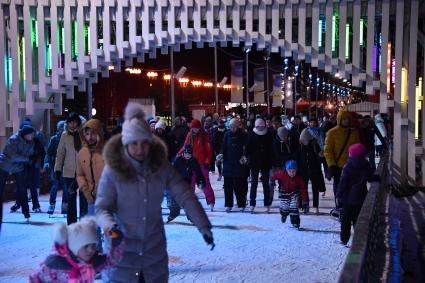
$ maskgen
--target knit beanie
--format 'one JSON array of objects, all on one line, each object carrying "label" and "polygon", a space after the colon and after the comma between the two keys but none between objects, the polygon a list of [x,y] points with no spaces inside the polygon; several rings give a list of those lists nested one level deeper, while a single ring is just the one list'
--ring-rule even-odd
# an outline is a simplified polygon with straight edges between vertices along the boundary
[{"label": "knit beanie", "polygon": [[366,155],[367,151],[366,147],[363,144],[357,143],[352,145],[349,148],[349,156],[352,157],[363,157]]},{"label": "knit beanie", "polygon": [[189,144],[185,144],[183,147],[183,153],[193,154],[193,149],[191,145]]},{"label": "knit beanie", "polygon": [[89,244],[98,244],[97,225],[94,217],[84,217],[78,222],[72,224],[68,226],[62,222],[55,224],[54,229],[53,235],[55,243],[62,245],[68,242],[68,247],[71,252],[76,256],[81,248]]},{"label": "knit beanie", "polygon": [[190,127],[191,129],[195,128],[199,128],[197,129],[201,128],[201,124],[200,120],[196,119],[193,119],[191,122]]},{"label": "knit beanie", "polygon": [[133,102],[129,102],[126,107],[124,116],[125,120],[122,127],[122,133],[121,140],[123,145],[127,145],[132,142],[140,140],[145,140],[150,142],[153,137],[149,125],[145,119],[145,115],[142,104],[137,103]]},{"label": "knit beanie", "polygon": [[155,125],[155,129],[161,128],[161,129],[165,130],[166,128],[166,123],[165,121],[161,119],[161,120],[158,121]]},{"label": "knit beanie", "polygon": [[283,140],[285,139],[289,136],[289,132],[286,127],[279,127],[277,130],[277,134],[280,139]]},{"label": "knit beanie", "polygon": [[311,133],[308,128],[304,128],[306,129],[303,129],[300,135],[299,142],[300,140],[300,143],[306,146],[308,145],[310,141],[314,139],[314,137]]},{"label": "knit beanie", "polygon": [[294,169],[296,170],[298,168],[297,163],[295,160],[289,160],[285,163],[285,167],[286,171],[291,170],[289,169]]},{"label": "knit beanie", "polygon": [[32,126],[31,126],[27,124],[23,124],[25,125],[22,125],[22,127],[20,131],[20,134],[23,138],[26,135],[30,134],[36,131],[35,130]]},{"label": "knit beanie", "polygon": [[65,121],[63,120],[61,120],[57,122],[56,129],[59,130],[60,128],[65,126]]}]

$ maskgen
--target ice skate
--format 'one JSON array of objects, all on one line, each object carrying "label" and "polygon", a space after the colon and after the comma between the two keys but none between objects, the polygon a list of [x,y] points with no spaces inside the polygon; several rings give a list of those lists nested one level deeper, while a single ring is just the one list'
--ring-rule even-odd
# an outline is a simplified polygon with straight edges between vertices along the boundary
[{"label": "ice skate", "polygon": [[214,210],[214,204],[210,204],[209,207],[210,207],[210,211],[213,212]]},{"label": "ice skate", "polygon": [[25,213],[24,212],[25,222],[28,223],[30,222],[29,218],[30,220],[30,216],[29,212]]},{"label": "ice skate", "polygon": [[48,209],[47,214],[51,215],[52,214],[54,213],[55,208],[55,204],[50,204]]},{"label": "ice skate", "polygon": [[11,207],[10,212],[13,213],[20,209],[20,205],[19,205],[16,203]]},{"label": "ice skate", "polygon": [[250,210],[251,214],[254,214],[255,206],[251,206]]},{"label": "ice skate", "polygon": [[219,177],[218,176],[217,181],[221,181],[222,180],[222,176],[220,174]]},{"label": "ice skate", "polygon": [[[166,223],[169,223],[174,220],[177,216],[168,216],[167,219]],[[189,217],[188,219],[190,220]]]},{"label": "ice skate", "polygon": [[315,210],[316,215],[319,215],[319,208],[317,206]]},{"label": "ice skate", "polygon": [[266,213],[270,213],[270,208],[271,210],[270,206],[266,206]]},{"label": "ice skate", "polygon": [[297,224],[292,224],[293,227],[299,229],[300,228],[300,224],[295,223]]},{"label": "ice skate", "polygon": [[226,207],[225,211],[228,213],[232,211],[232,207]]},{"label": "ice skate", "polygon": [[61,214],[67,214],[68,206],[68,204],[66,203],[62,203],[61,208]]},{"label": "ice skate", "polygon": [[245,209],[247,208],[243,207],[241,209],[240,207],[240,212],[245,212]]},{"label": "ice skate", "polygon": [[326,193],[327,192],[322,192],[321,196],[324,197],[325,197]]},{"label": "ice skate", "polygon": [[37,208],[33,208],[33,212],[36,213],[42,213],[41,208],[39,207]]},{"label": "ice skate", "polygon": [[284,223],[286,222],[287,216],[281,215],[281,222]]}]

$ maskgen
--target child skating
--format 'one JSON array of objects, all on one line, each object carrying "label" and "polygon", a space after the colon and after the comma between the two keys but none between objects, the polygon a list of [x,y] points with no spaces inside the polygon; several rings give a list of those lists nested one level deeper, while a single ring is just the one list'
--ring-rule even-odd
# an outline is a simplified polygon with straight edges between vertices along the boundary
[{"label": "child skating", "polygon": [[114,228],[105,232],[111,239],[111,248],[108,255],[101,254],[97,252],[96,247],[98,240],[97,230],[97,225],[94,217],[85,217],[80,222],[72,224],[68,226],[64,223],[57,223],[54,232],[54,246],[51,253],[41,264],[38,270],[29,277],[29,282],[34,283],[54,282],[58,283],[73,282],[94,282],[96,273],[116,265],[121,260],[123,252],[122,234],[118,229]]},{"label": "child skating", "polygon": [[294,227],[299,228],[300,226],[300,219],[298,205],[300,196],[302,200],[302,205],[304,213],[307,213],[309,209],[309,205],[307,199],[307,189],[304,182],[303,178],[297,172],[297,164],[295,160],[290,160],[285,163],[285,170],[280,170],[275,172],[272,176],[272,182],[277,180],[281,182],[282,186],[279,192],[281,220],[284,224],[289,214],[291,223]]}]

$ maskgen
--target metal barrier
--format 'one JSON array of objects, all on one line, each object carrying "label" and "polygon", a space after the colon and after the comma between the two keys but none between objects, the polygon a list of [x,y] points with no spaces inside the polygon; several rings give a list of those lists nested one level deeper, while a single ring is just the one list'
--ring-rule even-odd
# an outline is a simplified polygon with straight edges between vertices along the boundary
[{"label": "metal barrier", "polygon": [[352,246],[346,258],[344,266],[340,274],[339,283],[346,283],[379,281],[382,272],[385,254],[384,250],[385,248],[384,243],[385,225],[381,225],[384,223],[385,203],[388,193],[387,189],[389,172],[388,167],[389,157],[387,153],[381,160],[376,171],[377,174],[381,176],[381,183],[372,183],[369,191],[362,207],[360,214],[356,223],[355,231],[353,237]]}]

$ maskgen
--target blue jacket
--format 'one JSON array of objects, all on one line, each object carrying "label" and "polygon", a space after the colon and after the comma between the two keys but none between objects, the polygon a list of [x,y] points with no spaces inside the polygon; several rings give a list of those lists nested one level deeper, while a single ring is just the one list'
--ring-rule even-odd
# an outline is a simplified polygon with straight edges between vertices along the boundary
[{"label": "blue jacket", "polygon": [[243,165],[239,162],[241,158],[245,154],[244,149],[246,146],[247,139],[247,135],[239,128],[235,134],[231,133],[231,131],[227,131],[224,136],[223,141],[222,147],[223,159],[223,168],[222,175],[225,177],[243,177],[243,178],[248,176],[249,170],[247,166]]},{"label": "blue jacket", "polygon": [[368,191],[367,188],[367,182],[379,181],[379,176],[374,175],[374,172],[369,163],[365,158],[359,158],[349,157],[347,163],[343,168],[337,192],[337,197],[341,204],[345,205],[358,206],[362,205],[366,197]]},{"label": "blue jacket", "polygon": [[34,142],[28,142],[21,136],[21,131],[14,134],[8,139],[4,149],[0,156],[0,169],[9,173],[16,173],[20,172],[24,170],[25,166],[30,164],[30,157],[34,152]]},{"label": "blue jacket", "polygon": [[61,136],[59,132],[51,136],[48,144],[46,153],[44,161],[44,166],[48,165],[53,179],[55,163],[57,150]]},{"label": "blue jacket", "polygon": [[193,174],[195,174],[198,185],[202,183],[204,186],[206,183],[199,164],[197,160],[193,157],[188,160],[187,160],[182,156],[178,156],[180,157],[177,157],[173,165],[174,167],[180,174],[187,183],[190,184],[192,183],[192,178]]}]

